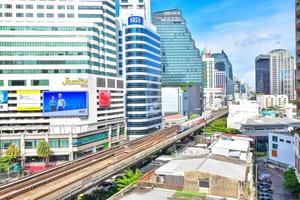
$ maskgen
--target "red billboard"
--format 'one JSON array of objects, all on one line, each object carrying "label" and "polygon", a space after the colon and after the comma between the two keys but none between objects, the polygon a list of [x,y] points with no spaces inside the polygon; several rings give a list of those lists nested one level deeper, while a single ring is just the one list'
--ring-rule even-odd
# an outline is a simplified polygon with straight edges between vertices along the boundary
[{"label": "red billboard", "polygon": [[106,107],[110,106],[111,102],[110,97],[110,91],[104,90],[100,90],[99,93],[99,106],[102,107]]}]

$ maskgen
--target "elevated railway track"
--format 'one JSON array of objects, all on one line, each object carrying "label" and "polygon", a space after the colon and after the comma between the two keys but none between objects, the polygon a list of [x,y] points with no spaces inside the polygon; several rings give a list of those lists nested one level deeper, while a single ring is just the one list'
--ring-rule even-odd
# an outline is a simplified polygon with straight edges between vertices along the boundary
[{"label": "elevated railway track", "polygon": [[18,199],[22,200],[31,199],[68,199],[94,186],[100,182],[108,178],[119,171],[142,161],[151,155],[169,146],[179,140],[189,135],[198,129],[204,126],[208,123],[226,114],[228,110],[224,110],[214,113],[212,120],[211,118],[206,122],[180,133],[177,133],[177,127],[171,127],[166,129],[126,143],[120,146],[117,146],[110,149],[87,156],[83,158],[66,163],[32,176],[4,185],[0,187],[0,199]]}]

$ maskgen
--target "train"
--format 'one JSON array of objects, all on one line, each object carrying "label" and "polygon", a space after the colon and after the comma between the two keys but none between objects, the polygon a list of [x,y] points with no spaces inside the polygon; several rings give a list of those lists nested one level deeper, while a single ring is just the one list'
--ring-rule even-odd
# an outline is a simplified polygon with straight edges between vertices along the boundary
[{"label": "train", "polygon": [[178,125],[177,132],[180,133],[194,127],[203,123],[206,123],[206,119],[203,117],[200,117],[196,118],[192,120],[182,123]]}]

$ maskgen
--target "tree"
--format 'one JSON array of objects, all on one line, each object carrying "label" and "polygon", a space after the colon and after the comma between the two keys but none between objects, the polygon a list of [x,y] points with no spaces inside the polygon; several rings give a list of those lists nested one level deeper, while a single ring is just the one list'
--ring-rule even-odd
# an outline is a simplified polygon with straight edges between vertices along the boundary
[{"label": "tree", "polygon": [[6,151],[6,156],[9,160],[12,163],[16,162],[17,158],[20,157],[21,153],[20,149],[14,144],[10,144],[7,150]]},{"label": "tree", "polygon": [[284,172],[283,176],[284,178],[283,183],[284,187],[290,191],[291,193],[295,194],[300,193],[300,183],[299,183],[295,174],[295,169],[291,168],[289,169],[288,170]]},{"label": "tree", "polygon": [[45,141],[41,141],[37,146],[37,155],[42,158],[44,158],[44,161],[47,166],[48,162],[50,154],[51,153],[49,144]]},{"label": "tree", "polygon": [[137,182],[138,180],[142,175],[142,174],[141,170],[137,169],[135,171],[131,169],[129,170],[125,170],[125,171],[124,175],[120,178],[116,180],[117,185],[118,189],[118,190],[122,190],[123,189],[129,185]]},{"label": "tree", "polygon": [[0,157],[0,173],[4,173],[8,171],[8,170],[11,166],[10,161],[5,155],[4,157]]}]

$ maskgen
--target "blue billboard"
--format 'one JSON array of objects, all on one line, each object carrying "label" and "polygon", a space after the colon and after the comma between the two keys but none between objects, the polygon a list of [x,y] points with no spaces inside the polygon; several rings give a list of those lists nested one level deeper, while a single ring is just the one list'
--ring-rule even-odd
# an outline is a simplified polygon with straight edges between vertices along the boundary
[{"label": "blue billboard", "polygon": [[51,91],[47,92],[43,92],[43,115],[48,117],[55,116],[88,116],[88,97],[87,92],[83,91]]},{"label": "blue billboard", "polygon": [[0,91],[0,111],[8,111],[8,91]]},{"label": "blue billboard", "polygon": [[144,23],[144,19],[142,17],[138,16],[132,16],[128,18],[128,25],[138,24],[139,25],[143,25]]}]

